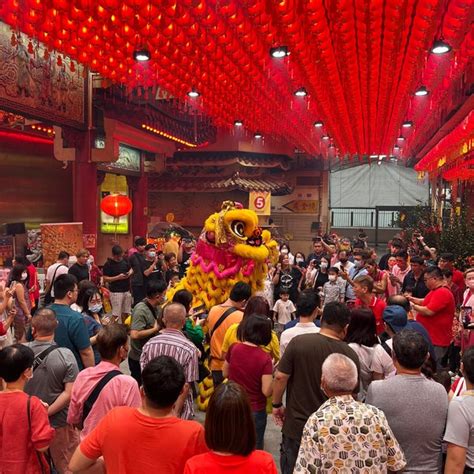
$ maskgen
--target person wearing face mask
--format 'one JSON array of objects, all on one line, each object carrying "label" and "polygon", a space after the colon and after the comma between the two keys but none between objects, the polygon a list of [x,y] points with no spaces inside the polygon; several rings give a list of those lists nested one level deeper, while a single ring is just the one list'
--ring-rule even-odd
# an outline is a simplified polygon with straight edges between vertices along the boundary
[{"label": "person wearing face mask", "polygon": [[32,376],[35,355],[31,349],[21,344],[15,344],[0,350],[0,377],[5,383],[4,391],[0,391],[0,418],[2,422],[2,428],[0,432],[0,445],[2,449],[1,466],[9,472],[39,474],[45,471],[46,462],[43,455],[48,449],[55,435],[55,431],[50,425],[46,408],[39,398],[35,396],[28,396],[24,391],[25,384]]},{"label": "person wearing face mask", "polygon": [[295,256],[295,266],[299,267],[301,269],[306,267],[306,260],[305,255],[301,252],[297,252]]},{"label": "person wearing face mask", "polygon": [[348,252],[345,250],[340,250],[337,255],[338,255],[338,261],[333,266],[339,269],[339,271],[343,271],[348,272],[354,267],[354,263],[348,260]]},{"label": "person wearing face mask", "polygon": [[131,349],[128,357],[128,361],[131,375],[137,382],[140,386],[142,384],[140,362],[140,358],[144,345],[154,336],[159,332],[160,328],[159,319],[161,322],[162,310],[160,306],[164,303],[167,286],[165,281],[159,280],[149,284],[146,291],[146,298],[135,306],[132,313],[131,331],[130,335],[131,341]]},{"label": "person wearing face mask", "polygon": [[145,268],[144,272],[145,281],[145,285],[148,286],[152,281],[165,280],[164,273],[162,269],[162,264],[157,254],[155,246],[152,244],[148,244],[145,248]]},{"label": "person wearing face mask", "polygon": [[331,267],[328,271],[328,282],[324,283],[323,290],[322,302],[323,306],[331,302],[338,302],[343,303],[345,295],[345,283],[343,279],[339,277],[339,270],[335,267]]},{"label": "person wearing face mask", "polygon": [[292,266],[295,262],[295,258],[291,252],[290,249],[289,245],[285,244],[282,244],[280,248],[280,255],[283,256],[288,256],[290,266],[291,264]]},{"label": "person wearing face mask", "polygon": [[101,317],[103,308],[101,296],[97,288],[88,288],[79,295],[77,303],[82,309],[82,315],[87,328],[90,340],[94,353],[95,364],[100,363],[100,355],[96,345],[97,335],[102,327],[102,322]]},{"label": "person wearing face mask", "polygon": [[353,304],[356,300],[356,296],[353,289],[354,281],[357,277],[366,275],[369,273],[365,267],[367,257],[365,253],[361,251],[354,251],[354,266],[347,272],[343,271],[340,276],[347,282],[346,289],[346,301]]},{"label": "person wearing face mask", "polygon": [[14,335],[17,342],[25,342],[26,325],[31,321],[31,304],[28,292],[28,275],[26,267],[22,264],[17,263],[12,269],[10,275],[10,291],[14,299],[16,312],[13,326],[14,328]]},{"label": "person wearing face mask", "polygon": [[36,396],[49,405],[47,408],[50,424],[56,431],[55,436],[50,446],[50,453],[56,470],[60,473],[66,472],[69,461],[79,441],[79,433],[72,426],[67,423],[67,416],[73,383],[80,371],[73,353],[67,348],[57,346],[54,341],[54,334],[58,323],[55,313],[47,308],[40,308],[32,319],[32,334],[35,341],[25,344],[34,351],[35,359],[33,365],[33,378],[28,381],[25,387],[25,392],[31,396]]},{"label": "person wearing face mask", "polygon": [[103,280],[108,286],[110,293],[110,300],[112,308],[112,315],[114,320],[121,322],[131,313],[132,295],[130,289],[130,281],[133,271],[130,264],[124,258],[124,250],[118,245],[112,246],[112,258],[108,259],[103,268]]}]

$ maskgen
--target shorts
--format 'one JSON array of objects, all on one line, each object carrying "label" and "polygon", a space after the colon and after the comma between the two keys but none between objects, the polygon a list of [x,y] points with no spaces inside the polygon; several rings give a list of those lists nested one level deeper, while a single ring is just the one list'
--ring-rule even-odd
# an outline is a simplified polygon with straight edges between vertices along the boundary
[{"label": "shorts", "polygon": [[122,315],[131,314],[131,305],[132,299],[131,294],[128,290],[127,292],[110,292],[110,300],[112,308],[112,315],[120,318]]}]

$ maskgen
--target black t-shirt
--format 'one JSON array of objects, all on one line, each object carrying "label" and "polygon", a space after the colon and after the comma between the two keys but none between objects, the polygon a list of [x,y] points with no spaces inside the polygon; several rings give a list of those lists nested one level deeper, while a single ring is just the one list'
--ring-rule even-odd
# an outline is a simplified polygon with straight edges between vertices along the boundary
[{"label": "black t-shirt", "polygon": [[[119,261],[112,259],[108,259],[103,268],[103,275],[109,277],[114,277],[119,275],[123,273],[128,273],[131,267],[128,262],[123,259]],[[130,291],[130,278],[126,278],[128,279],[113,281],[115,282],[109,282],[109,288],[111,292],[123,293],[124,292]]]},{"label": "black t-shirt", "polygon": [[279,371],[290,376],[287,387],[286,406],[286,416],[282,431],[289,438],[299,441],[305,424],[311,414],[318,410],[327,398],[321,390],[321,371],[324,360],[332,353],[342,353],[354,361],[360,374],[360,367],[358,355],[344,342],[317,333],[298,335],[288,345],[278,366]]},{"label": "black t-shirt", "polygon": [[[165,279],[163,272],[159,267],[159,263],[156,269],[151,273],[147,276],[145,276],[145,282],[147,286],[153,281],[160,281],[158,280],[164,281]],[[144,270],[148,270],[153,263],[153,261],[145,260],[145,266]]]},{"label": "black t-shirt", "polygon": [[290,270],[281,270],[279,281],[277,285],[275,285],[274,296],[275,301],[280,298],[280,291],[284,289],[289,292],[290,299],[295,304],[299,293],[298,288],[301,279],[302,273],[296,268],[292,266]]},{"label": "black t-shirt", "polygon": [[136,251],[129,259],[130,264],[133,269],[133,273],[131,282],[132,286],[142,286],[144,283],[145,277],[143,272],[146,268],[146,261],[144,256]]},{"label": "black t-shirt", "polygon": [[86,265],[81,265],[77,263],[74,263],[69,269],[68,273],[74,275],[76,278],[78,283],[82,281],[83,280],[88,280],[90,279],[89,272],[89,267]]},{"label": "black t-shirt", "polygon": [[426,297],[429,292],[429,290],[426,286],[424,281],[423,274],[417,280],[412,270],[404,277],[402,286],[401,290],[403,294],[406,291],[411,291],[413,297],[422,299]]},{"label": "black t-shirt", "polygon": [[190,258],[192,254],[188,253],[183,250],[182,255],[182,261],[179,265],[179,270],[180,278],[184,277],[188,268],[190,264],[191,263]]}]

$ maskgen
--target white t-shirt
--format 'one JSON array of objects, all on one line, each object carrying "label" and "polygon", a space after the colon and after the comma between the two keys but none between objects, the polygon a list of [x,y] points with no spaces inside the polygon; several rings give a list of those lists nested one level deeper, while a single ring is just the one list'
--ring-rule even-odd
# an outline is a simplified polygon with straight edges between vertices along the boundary
[{"label": "white t-shirt", "polygon": [[273,311],[277,313],[277,322],[283,325],[287,323],[291,320],[291,314],[297,310],[291,300],[284,301],[280,299],[278,299],[273,308]]},{"label": "white t-shirt", "polygon": [[[69,269],[68,270],[68,266],[61,263],[57,262],[49,266],[46,274],[46,278],[51,284],[54,276],[54,279],[63,274],[67,274]],[[51,291],[51,296],[54,297],[54,289],[52,284]]]},{"label": "white t-shirt", "polygon": [[316,326],[313,322],[307,323],[303,323],[299,322],[293,327],[286,330],[281,334],[280,341],[280,358],[281,358],[288,345],[293,338],[299,335],[311,333],[320,333],[320,328]]},{"label": "white t-shirt", "polygon": [[392,359],[384,349],[381,344],[377,344],[371,347],[365,346],[355,343],[349,343],[349,346],[355,351],[359,358],[360,364],[360,389],[358,398],[362,402],[365,398],[368,387],[372,381],[372,372],[382,373],[385,378],[395,374],[395,368]]}]

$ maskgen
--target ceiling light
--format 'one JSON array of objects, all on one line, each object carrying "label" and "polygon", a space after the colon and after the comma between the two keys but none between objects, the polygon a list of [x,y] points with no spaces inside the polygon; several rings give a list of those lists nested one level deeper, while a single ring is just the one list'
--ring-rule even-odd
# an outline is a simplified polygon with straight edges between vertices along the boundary
[{"label": "ceiling light", "polygon": [[429,93],[426,87],[425,86],[421,86],[415,93],[415,96],[425,96]]},{"label": "ceiling light", "polygon": [[407,128],[409,128],[413,126],[413,122],[411,121],[405,121],[404,123],[403,121],[402,127]]},{"label": "ceiling light", "polygon": [[274,58],[283,58],[289,55],[288,47],[286,46],[277,46],[279,47],[274,47],[270,48],[270,55]]},{"label": "ceiling light", "polygon": [[142,49],[138,49],[134,51],[133,56],[136,61],[145,62],[150,60],[151,58],[150,52],[147,49],[143,48]]},{"label": "ceiling light", "polygon": [[294,93],[295,96],[300,97],[304,97],[308,94],[305,88],[304,87],[300,87],[302,88],[297,89]]},{"label": "ceiling light", "polygon": [[264,136],[259,132],[257,132],[254,134],[254,138],[259,139],[260,139]]},{"label": "ceiling light", "polygon": [[394,146],[394,150],[399,151],[400,150],[400,146],[396,145]]},{"label": "ceiling light", "polygon": [[401,136],[397,138],[399,139],[397,140],[401,141],[405,141],[405,137]]},{"label": "ceiling light", "polygon": [[314,123],[314,127],[319,128],[323,127],[323,122],[321,121],[317,121]]},{"label": "ceiling light", "polygon": [[444,54],[450,52],[452,48],[449,44],[442,40],[436,40],[433,44],[431,51],[433,54],[437,54],[439,55]]},{"label": "ceiling light", "polygon": [[243,122],[240,120],[235,120],[234,122],[234,126],[239,127],[243,126]]},{"label": "ceiling light", "polygon": [[189,91],[187,95],[191,98],[196,98],[200,96],[200,93],[193,88],[191,91]]},{"label": "ceiling light", "polygon": [[325,135],[321,137],[323,138],[321,139],[325,140],[329,140],[331,138],[327,135]]}]

